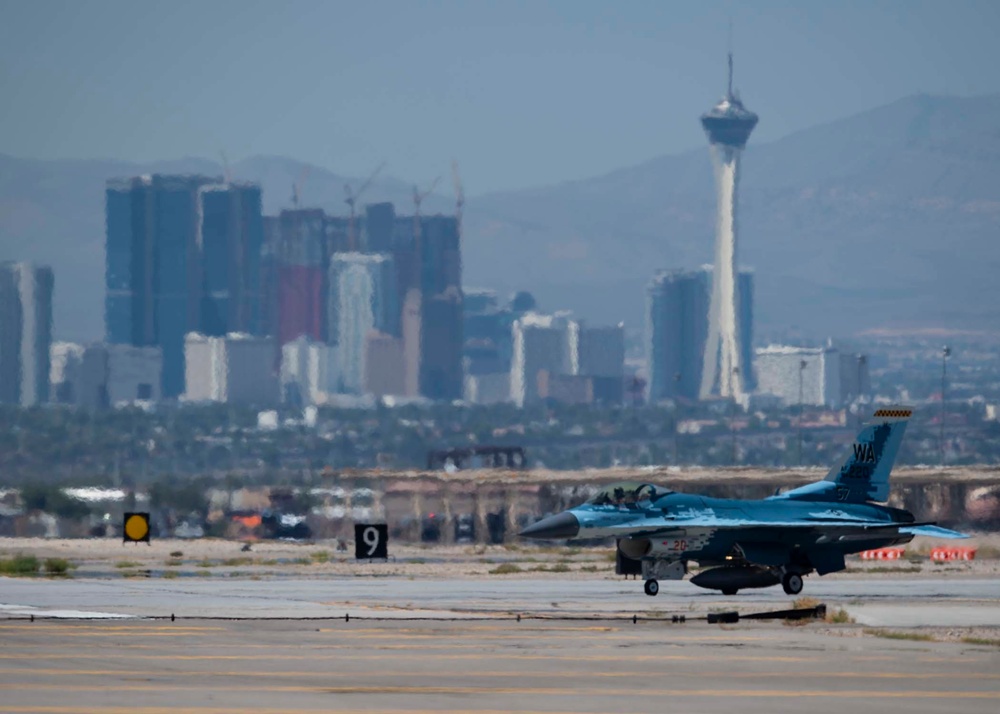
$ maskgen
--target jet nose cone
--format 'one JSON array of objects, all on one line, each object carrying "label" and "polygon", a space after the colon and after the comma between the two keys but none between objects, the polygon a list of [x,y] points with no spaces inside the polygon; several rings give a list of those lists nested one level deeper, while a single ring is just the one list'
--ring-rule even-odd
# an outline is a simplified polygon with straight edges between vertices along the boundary
[{"label": "jet nose cone", "polygon": [[529,526],[518,534],[522,537],[541,539],[565,539],[577,537],[579,530],[579,521],[571,512],[564,512],[545,518],[538,522]]}]

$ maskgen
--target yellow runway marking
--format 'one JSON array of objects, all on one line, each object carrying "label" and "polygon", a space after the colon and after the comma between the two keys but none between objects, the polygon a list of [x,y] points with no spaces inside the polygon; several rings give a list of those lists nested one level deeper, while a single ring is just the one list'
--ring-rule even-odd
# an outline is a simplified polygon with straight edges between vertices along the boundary
[{"label": "yellow runway marking", "polygon": [[[453,638],[456,642],[447,646],[461,645],[465,641],[475,639],[473,635],[444,633],[400,634],[391,631],[357,636],[352,631],[333,628],[320,628],[309,632],[325,634],[335,634],[345,639],[354,639],[360,642],[374,642],[382,640],[421,642]],[[91,630],[75,630],[70,628],[57,631],[30,633],[55,638],[75,637],[79,638],[121,636],[125,635],[153,637],[196,636],[201,631],[183,630],[125,630],[107,631],[99,629]],[[780,637],[742,635],[738,632],[725,635],[668,636],[655,643],[659,645],[686,642],[708,642],[719,641],[743,643],[770,641],[777,641]],[[575,642],[629,642],[646,641],[643,632],[616,635],[611,641],[607,635],[564,634],[550,634],[536,635],[548,642],[571,640]],[[530,640],[535,632],[512,632],[504,635],[489,635],[489,641]],[[275,644],[274,647],[301,647],[295,643]],[[483,646],[480,641],[466,645],[470,647]],[[206,632],[203,637],[210,637],[210,633]]]},{"label": "yellow runway marking", "polygon": [[[33,706],[15,706],[6,707],[7,714],[232,714],[237,713],[242,714],[248,710],[244,707],[141,707],[131,706],[127,707]],[[439,714],[446,713],[462,714],[471,711],[465,707],[461,709],[364,709],[365,714]],[[265,709],[254,707],[252,711],[256,714],[287,714],[296,712],[302,714],[325,714],[341,710],[329,707],[314,709],[295,708]],[[476,714],[578,714],[578,711],[570,711],[505,709],[499,710],[475,709]]]},{"label": "yellow runway marking", "polygon": [[797,690],[743,689],[674,689],[596,688],[445,686],[430,685],[422,686],[387,685],[383,686],[286,686],[262,687],[247,686],[225,687],[200,687],[185,683],[176,687],[151,684],[121,686],[30,684],[0,684],[0,691],[95,692],[192,692],[196,691],[225,692],[247,692],[384,695],[388,694],[427,695],[455,694],[470,695],[595,696],[658,698],[677,697],[735,697],[778,698],[808,697],[823,698],[882,698],[905,699],[938,698],[961,699],[1000,699],[1000,691],[915,690],[893,691],[863,690]]},{"label": "yellow runway marking", "polygon": [[[625,658],[621,656],[534,654],[507,654],[503,653],[475,654],[434,654],[433,660],[514,660],[584,662],[630,662],[655,661],[723,662],[734,661],[767,662],[791,662],[820,661],[819,658],[741,655],[725,655],[707,656],[658,654],[654,655],[632,655]],[[255,655],[172,655],[168,654],[152,655],[142,655],[117,652],[96,655],[56,654],[33,654],[34,660],[98,660],[105,661],[115,659],[167,661],[209,661],[213,660],[232,661],[260,661],[262,657]],[[266,657],[267,661],[298,661],[385,660],[386,655],[374,654],[357,655],[352,651],[339,655],[275,655]],[[425,654],[394,654],[392,659],[415,659],[426,661],[430,658]],[[26,653],[16,654],[0,654],[0,659],[24,660]],[[383,646],[378,649],[399,649]]]},{"label": "yellow runway marking", "polygon": [[[200,677],[240,677],[263,678],[318,677],[327,679],[336,678],[357,678],[368,673],[353,671],[254,671],[158,670],[154,671],[87,669],[41,669],[32,667],[0,670],[0,674],[78,676],[135,677],[143,676]],[[883,672],[851,672],[817,671],[813,672],[795,672],[795,677],[870,679],[969,679],[1000,680],[1000,674],[976,672],[931,673]],[[621,678],[623,673],[609,671],[583,672],[579,670],[561,671],[498,671],[494,670],[474,671],[457,670],[452,675],[462,677],[505,678],[566,678],[583,676],[589,678]],[[726,679],[789,678],[789,672],[753,672],[749,673],[726,673]],[[413,672],[397,671],[382,671],[369,675],[378,678],[428,677],[428,672],[422,670]],[[704,672],[683,672],[672,669],[671,677],[702,677]],[[660,670],[641,671],[629,670],[628,676],[659,675]]]},{"label": "yellow runway marking", "polygon": [[67,622],[54,620],[40,620],[33,623],[27,622],[15,624],[0,624],[0,630],[22,630],[26,632],[32,632],[46,628],[57,628],[61,633],[70,630],[100,630],[105,631],[114,630],[123,631],[180,629],[190,631],[217,631],[230,629],[222,626],[202,626],[175,624],[169,624],[157,625],[146,622],[131,624],[111,624],[103,625],[99,624]]}]

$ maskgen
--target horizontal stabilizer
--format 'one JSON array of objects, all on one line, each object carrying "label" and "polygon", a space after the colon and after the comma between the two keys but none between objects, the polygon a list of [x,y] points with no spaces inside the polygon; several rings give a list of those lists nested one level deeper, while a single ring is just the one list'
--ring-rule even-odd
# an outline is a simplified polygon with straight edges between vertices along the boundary
[{"label": "horizontal stabilizer", "polygon": [[908,533],[917,536],[951,539],[962,539],[969,538],[969,535],[934,525],[920,525],[900,528],[900,533]]}]

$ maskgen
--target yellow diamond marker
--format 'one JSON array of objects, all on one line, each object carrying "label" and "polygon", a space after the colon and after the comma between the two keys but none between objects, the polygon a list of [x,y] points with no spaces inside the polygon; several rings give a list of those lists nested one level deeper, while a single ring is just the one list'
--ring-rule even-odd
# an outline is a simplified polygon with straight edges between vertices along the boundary
[{"label": "yellow diamond marker", "polygon": [[127,539],[134,541],[140,541],[148,538],[149,527],[147,519],[144,515],[133,514],[126,520],[124,528]]}]

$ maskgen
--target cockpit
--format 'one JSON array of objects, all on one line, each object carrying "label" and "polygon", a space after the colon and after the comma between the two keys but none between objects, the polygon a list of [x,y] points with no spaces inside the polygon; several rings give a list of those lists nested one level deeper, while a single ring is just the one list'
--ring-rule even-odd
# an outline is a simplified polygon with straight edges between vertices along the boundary
[{"label": "cockpit", "polygon": [[631,482],[619,482],[607,486],[586,502],[589,505],[604,506],[610,505],[627,507],[641,503],[654,501],[670,493],[670,490],[647,483]]}]

